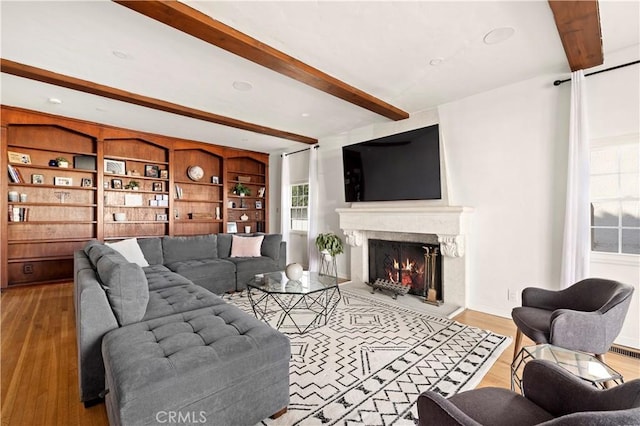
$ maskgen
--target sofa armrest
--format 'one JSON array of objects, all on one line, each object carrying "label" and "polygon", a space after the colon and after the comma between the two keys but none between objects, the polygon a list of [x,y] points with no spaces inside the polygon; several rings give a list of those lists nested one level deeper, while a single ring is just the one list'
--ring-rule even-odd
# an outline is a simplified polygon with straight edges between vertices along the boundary
[{"label": "sofa armrest", "polygon": [[278,262],[278,267],[280,270],[284,270],[287,264],[286,253],[286,241],[281,241],[280,246],[280,250]]},{"label": "sofa armrest", "polygon": [[444,426],[482,426],[441,395],[432,391],[425,391],[418,397],[417,404],[419,421],[418,425],[421,426],[433,425]]}]

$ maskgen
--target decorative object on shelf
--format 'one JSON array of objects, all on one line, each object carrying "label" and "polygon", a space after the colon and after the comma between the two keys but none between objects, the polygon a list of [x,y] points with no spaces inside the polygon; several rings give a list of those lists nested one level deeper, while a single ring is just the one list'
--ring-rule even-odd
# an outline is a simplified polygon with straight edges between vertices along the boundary
[{"label": "decorative object on shelf", "polygon": [[54,185],[61,186],[72,186],[72,178],[68,177],[54,177]]},{"label": "decorative object on shelf", "polygon": [[104,169],[105,173],[117,174],[124,175],[126,174],[126,162],[122,161],[106,159],[104,161]]},{"label": "decorative object on shelf", "polygon": [[19,193],[16,191],[9,191],[8,196],[9,203],[10,202],[18,202],[19,200]]},{"label": "decorative object on shelf", "polygon": [[215,208],[215,218],[216,220],[220,220],[221,219],[220,212],[220,208],[221,207],[217,206]]},{"label": "decorative object on shelf", "polygon": [[241,198],[240,207],[240,208],[245,209],[247,208],[246,200],[243,198]]},{"label": "decorative object on shelf", "polygon": [[249,225],[245,226],[244,227],[244,232],[247,234],[251,233],[251,226]]},{"label": "decorative object on shelf", "polygon": [[157,178],[159,177],[159,167],[156,165],[145,165],[145,175],[146,177]]},{"label": "decorative object on shelf", "polygon": [[168,215],[166,214],[156,214],[156,221],[167,221],[168,219]]},{"label": "decorative object on shelf", "polygon": [[320,252],[321,256],[320,274],[322,275],[337,276],[337,271],[336,256],[344,252],[343,243],[340,237],[333,233],[320,233],[315,240],[315,244]]},{"label": "decorative object on shelf", "polygon": [[123,185],[122,184],[122,180],[120,179],[112,179],[111,181],[111,185],[113,189],[122,189]]},{"label": "decorative object on shelf", "polygon": [[196,165],[193,165],[188,167],[187,171],[187,175],[191,180],[196,181],[196,182],[201,180],[204,176],[204,171],[201,167]]},{"label": "decorative object on shelf", "polygon": [[228,204],[228,208],[235,208],[236,206],[235,202],[231,201],[229,201]]},{"label": "decorative object on shelf", "polygon": [[258,191],[258,197],[264,197],[266,189],[265,187],[261,187]]},{"label": "decorative object on shelf", "polygon": [[288,265],[287,265],[285,269],[285,274],[289,280],[297,281],[302,277],[303,273],[303,268],[300,264],[296,263],[292,263]]},{"label": "decorative object on shelf", "polygon": [[163,183],[161,182],[154,182],[152,187],[153,191],[158,192],[164,191],[163,190]]},{"label": "decorative object on shelf", "polygon": [[130,180],[128,184],[123,188],[127,189],[134,190],[139,190],[139,182],[134,180]]},{"label": "decorative object on shelf", "polygon": [[234,186],[233,190],[233,194],[241,196],[241,197],[247,195],[251,195],[251,191],[248,187],[241,183],[238,183]]},{"label": "decorative object on shelf", "polygon": [[119,222],[126,221],[126,214],[124,213],[114,213],[114,220]]},{"label": "decorative object on shelf", "polygon": [[183,189],[179,185],[175,185],[176,193],[176,198],[178,199],[182,199],[183,197]]},{"label": "decorative object on shelf", "polygon": [[50,160],[49,159],[48,166],[53,167],[57,167],[57,161],[54,159]]},{"label": "decorative object on shelf", "polygon": [[40,174],[32,174],[31,177],[31,183],[34,184],[40,184],[38,185],[44,184],[44,175]]},{"label": "decorative object on shelf", "polygon": [[251,180],[251,176],[237,176],[237,180],[240,182],[245,183],[249,183]]},{"label": "decorative object on shelf", "polygon": [[20,203],[21,201],[22,203],[27,202],[27,199],[28,197],[26,193],[21,193],[19,196]]},{"label": "decorative object on shelf", "polygon": [[219,184],[219,177],[217,176],[212,176],[211,179],[211,183],[214,184]]},{"label": "decorative object on shelf", "polygon": [[75,169],[92,170],[92,171],[96,170],[96,157],[87,155],[78,155],[73,157],[73,166]]},{"label": "decorative object on shelf", "polygon": [[31,164],[31,160],[29,155],[28,154],[20,153],[12,151],[8,151],[8,158],[9,162],[13,163],[30,164]]},{"label": "decorative object on shelf", "polygon": [[240,216],[240,220],[242,221],[246,221],[250,218],[245,214],[244,214]]},{"label": "decorative object on shelf", "polygon": [[69,164],[68,160],[64,157],[57,157],[56,159],[57,167],[64,168],[68,168]]},{"label": "decorative object on shelf", "polygon": [[65,200],[70,196],[70,192],[62,191],[57,191],[53,193],[59,201],[60,199],[60,203],[65,203]]},{"label": "decorative object on shelf", "polygon": [[160,170],[160,178],[163,179],[168,179],[168,175],[169,171],[166,169],[162,169],[164,170]]},{"label": "decorative object on shelf", "polygon": [[93,186],[93,180],[90,178],[82,178],[81,182],[81,186],[84,187],[89,187],[89,188]]},{"label": "decorative object on shelf", "polygon": [[128,176],[137,177],[142,176],[139,174],[141,173],[136,170],[131,170],[126,172]]},{"label": "decorative object on shelf", "polygon": [[228,222],[227,225],[227,233],[237,233],[237,223],[235,222]]},{"label": "decorative object on shelf", "polygon": [[258,209],[262,209],[262,202],[260,201],[256,201],[255,204],[255,208]]}]

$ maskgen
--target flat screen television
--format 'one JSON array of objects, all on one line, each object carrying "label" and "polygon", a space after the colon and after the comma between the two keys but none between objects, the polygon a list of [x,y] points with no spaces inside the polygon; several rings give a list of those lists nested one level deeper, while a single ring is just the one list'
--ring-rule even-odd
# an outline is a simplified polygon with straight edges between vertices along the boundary
[{"label": "flat screen television", "polygon": [[345,194],[345,202],[415,200],[430,200],[441,199],[440,159],[439,150],[439,125],[430,126],[342,147]]}]

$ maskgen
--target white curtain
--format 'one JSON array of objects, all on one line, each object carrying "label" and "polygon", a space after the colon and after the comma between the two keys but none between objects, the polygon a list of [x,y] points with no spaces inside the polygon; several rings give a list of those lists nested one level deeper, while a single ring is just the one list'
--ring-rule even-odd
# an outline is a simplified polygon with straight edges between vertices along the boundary
[{"label": "white curtain", "polygon": [[291,222],[290,215],[290,183],[289,160],[287,154],[282,154],[281,175],[281,205],[280,209],[281,213],[281,232],[283,240],[287,242],[286,249],[286,254],[287,260],[290,259],[289,251],[290,249],[290,243],[289,239]]},{"label": "white curtain", "polygon": [[308,226],[307,235],[308,263],[309,261],[308,270],[317,272],[319,269],[319,256],[315,246],[315,239],[317,235],[318,209],[317,210],[318,202],[318,154],[317,152],[318,146],[316,145],[309,150],[309,175],[308,182],[309,186],[308,197]]},{"label": "white curtain", "polygon": [[561,282],[562,288],[568,287],[580,280],[589,276],[590,237],[589,166],[589,149],[585,79],[583,71],[579,70],[571,73],[571,95],[570,118],[569,149],[566,205],[562,262],[562,271]]}]

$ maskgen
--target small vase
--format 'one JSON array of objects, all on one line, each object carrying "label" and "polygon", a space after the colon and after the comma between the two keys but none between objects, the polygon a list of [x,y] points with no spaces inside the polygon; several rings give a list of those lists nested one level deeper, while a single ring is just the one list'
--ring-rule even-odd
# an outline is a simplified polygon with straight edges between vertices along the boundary
[{"label": "small vase", "polygon": [[296,281],[300,279],[302,277],[303,273],[303,269],[301,265],[296,263],[292,263],[292,264],[287,265],[285,269],[285,274],[289,280]]},{"label": "small vase", "polygon": [[68,168],[68,164],[70,163],[63,161],[58,161],[57,164],[58,167],[63,168]]}]

